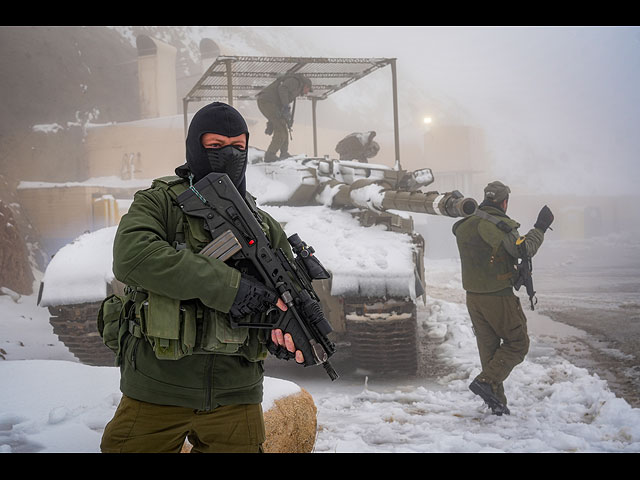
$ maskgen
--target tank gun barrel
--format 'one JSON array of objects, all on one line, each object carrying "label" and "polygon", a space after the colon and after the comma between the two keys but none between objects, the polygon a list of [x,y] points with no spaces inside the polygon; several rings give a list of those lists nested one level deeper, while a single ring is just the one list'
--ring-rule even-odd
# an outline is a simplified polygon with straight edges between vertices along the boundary
[{"label": "tank gun barrel", "polygon": [[477,203],[473,198],[465,197],[458,190],[442,193],[433,190],[429,192],[397,190],[388,185],[383,184],[373,181],[359,180],[350,185],[330,181],[326,186],[333,192],[331,207],[336,208],[348,207],[364,208],[378,213],[383,211],[394,210],[452,217],[465,217],[473,214],[477,208]]},{"label": "tank gun barrel", "polygon": [[383,191],[382,210],[397,210],[436,215],[441,215],[451,217],[465,217],[473,214],[477,208],[477,202],[472,198],[463,196],[458,190],[450,192],[440,193],[436,191],[426,192]]}]

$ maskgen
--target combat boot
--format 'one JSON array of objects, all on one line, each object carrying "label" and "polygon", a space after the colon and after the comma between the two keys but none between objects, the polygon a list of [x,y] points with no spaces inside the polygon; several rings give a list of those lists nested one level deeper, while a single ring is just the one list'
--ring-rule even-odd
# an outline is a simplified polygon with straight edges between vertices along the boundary
[{"label": "combat boot", "polygon": [[492,411],[493,414],[500,416],[504,414],[510,415],[510,412],[506,405],[499,400],[494,393],[490,383],[475,378],[469,386],[469,388],[474,394],[478,395],[482,398]]}]

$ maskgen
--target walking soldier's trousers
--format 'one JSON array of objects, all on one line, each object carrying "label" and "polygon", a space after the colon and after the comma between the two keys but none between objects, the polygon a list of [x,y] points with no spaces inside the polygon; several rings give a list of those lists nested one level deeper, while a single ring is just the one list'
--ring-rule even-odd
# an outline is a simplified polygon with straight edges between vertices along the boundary
[{"label": "walking soldier's trousers", "polygon": [[481,364],[482,372],[477,378],[490,384],[498,398],[506,405],[507,403],[502,383],[509,375],[515,366],[523,361],[529,349],[529,339],[527,329],[527,321],[521,306],[520,299],[514,295],[502,296],[496,295],[476,294],[467,291],[467,307],[472,323],[477,342]]}]

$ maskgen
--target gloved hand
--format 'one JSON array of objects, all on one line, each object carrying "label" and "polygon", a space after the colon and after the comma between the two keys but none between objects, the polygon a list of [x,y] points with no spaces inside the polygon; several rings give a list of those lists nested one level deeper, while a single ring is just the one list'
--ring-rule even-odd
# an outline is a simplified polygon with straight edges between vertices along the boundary
[{"label": "gloved hand", "polygon": [[286,124],[290,126],[291,124],[291,113],[290,108],[287,104],[287,106],[283,107],[281,111],[281,117],[285,122]]},{"label": "gloved hand", "polygon": [[545,233],[554,220],[554,216],[550,209],[545,205],[540,211],[538,215],[536,223],[534,225],[535,228],[539,228]]},{"label": "gloved hand", "polygon": [[279,298],[277,292],[250,276],[242,275],[238,291],[229,312],[234,317],[243,317],[251,314],[265,312],[268,308],[277,304]]},{"label": "gloved hand", "polygon": [[294,358],[297,363],[304,363],[304,356],[302,351],[296,349],[292,336],[288,333],[283,333],[282,329],[275,329],[271,331],[271,342],[268,342],[267,347],[270,353],[280,359],[288,360]]}]

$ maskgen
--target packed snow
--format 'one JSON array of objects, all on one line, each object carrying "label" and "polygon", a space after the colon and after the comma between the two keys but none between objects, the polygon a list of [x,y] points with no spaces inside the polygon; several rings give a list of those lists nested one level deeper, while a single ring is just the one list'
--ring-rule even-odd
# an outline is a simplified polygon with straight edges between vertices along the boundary
[{"label": "packed snow", "polygon": [[370,380],[359,392],[335,394],[329,386],[312,391],[319,411],[318,418],[322,428],[315,447],[316,452],[605,452],[640,452],[640,410],[631,408],[626,401],[614,395],[603,380],[559,357],[556,351],[539,339],[537,332],[548,332],[550,320],[536,313],[527,312],[532,337],[531,348],[526,360],[514,370],[505,383],[511,415],[496,416],[489,413],[482,401],[468,390],[468,384],[480,371],[475,340],[465,306],[429,297],[426,307],[419,308],[420,325],[434,342],[442,341],[436,348],[439,359],[454,372],[439,378],[411,380],[404,384],[394,384],[382,381],[375,389]]},{"label": "packed snow", "polygon": [[[268,411],[274,400],[298,391],[302,387],[311,393],[317,406],[318,431],[314,451],[318,453],[459,452],[640,452],[640,411],[612,393],[606,381],[560,356],[556,346],[586,333],[558,323],[536,311],[527,313],[531,342],[530,353],[504,383],[512,415],[494,416],[468,388],[469,382],[481,371],[474,336],[464,303],[457,259],[426,259],[428,297],[418,303],[418,328],[420,348],[429,348],[441,374],[410,377],[387,377],[348,367],[337,360],[333,363],[342,377],[332,383],[320,368],[304,368],[274,359],[267,360],[263,409]],[[112,279],[110,249],[116,228],[112,227],[83,235],[57,252],[44,275],[39,273],[36,284],[44,277],[43,302],[37,306],[37,295],[21,296],[4,289],[0,292],[0,385],[0,452],[98,452],[103,428],[112,417],[120,398],[118,368],[81,365],[53,333],[46,304],[96,300],[104,297],[106,284]],[[366,236],[347,213],[333,211],[322,205],[301,208],[262,206],[286,225],[287,233],[297,233],[316,249],[317,255],[334,274],[334,293],[378,291],[407,292],[413,287],[412,245],[406,235],[393,234],[377,227],[367,229]]]},{"label": "packed snow", "polygon": [[[456,259],[426,260],[428,296],[418,306],[420,344],[432,350],[443,374],[400,378],[380,377],[370,372],[337,369],[342,377],[332,383],[321,369],[304,369],[288,362],[268,361],[263,408],[268,411],[274,400],[305,388],[312,394],[318,410],[318,430],[315,453],[459,452],[640,452],[640,411],[612,393],[606,381],[561,357],[556,346],[586,336],[585,332],[553,321],[538,312],[526,311],[531,339],[530,352],[505,383],[511,416],[492,416],[480,399],[468,391],[468,383],[480,370],[475,340],[466,309]],[[103,297],[112,275],[110,244],[116,229],[111,228],[82,236],[56,254],[47,273],[41,305],[37,305],[37,295],[23,296],[1,287],[0,294],[0,452],[97,452],[105,424],[111,419],[120,398],[118,368],[82,365],[54,335],[45,304],[93,301]],[[333,293],[386,291],[414,296],[409,242],[404,238],[375,228],[363,237],[346,215],[326,211],[320,204],[310,216],[286,207],[264,207],[310,244],[334,274]],[[611,166],[611,161],[629,158],[598,149],[587,160],[586,176],[573,185],[582,185],[585,193],[619,191],[620,176],[593,174],[594,165],[620,172],[632,192],[636,190],[627,165]],[[532,154],[550,168],[526,172],[533,189],[565,190],[567,175],[557,174],[560,163],[574,176],[572,162],[557,162],[558,155],[541,147]],[[284,201],[296,186],[305,182],[303,171],[293,171],[289,180],[264,182],[255,174],[249,189],[263,201]],[[502,147],[505,171],[514,164],[510,149],[517,150],[516,157],[531,156],[530,149],[508,144]],[[344,37],[306,28],[304,35],[320,35],[325,50],[332,39],[344,55]],[[456,32],[456,39],[492,53],[486,41],[477,41],[477,31],[470,31],[471,38]],[[341,97],[343,108],[371,106],[369,89],[366,99]],[[463,105],[476,105],[476,111],[488,111],[468,96],[469,86],[460,83],[457,93],[465,92]],[[34,126],[34,131],[54,133],[66,127],[56,123]],[[548,127],[550,133],[567,132],[535,115],[529,121]],[[557,303],[583,302],[589,293],[578,292],[572,299],[549,297]],[[80,184],[121,184],[118,177],[90,179]],[[446,61],[477,70],[477,64],[449,55]],[[45,182],[22,182],[18,188],[49,188],[56,185]],[[569,145],[559,151],[583,151],[584,129],[577,128],[580,148]],[[447,68],[430,69],[431,91],[442,89],[432,73],[447,72]],[[352,56],[369,55],[358,47],[372,42],[350,42]],[[407,41],[404,54],[412,45],[419,49],[439,42]],[[94,114],[89,112],[84,120],[77,116],[77,124],[90,129]],[[618,303],[618,295],[637,306],[626,290],[611,295]],[[579,261],[583,252],[572,249],[567,262]],[[319,203],[327,205],[333,192],[327,188]],[[285,51],[291,47],[291,32],[284,33]],[[155,120],[182,124],[182,116]],[[493,131],[503,136],[504,126],[494,122]],[[260,55],[243,41],[239,49]],[[445,75],[443,84],[450,93],[452,80]],[[600,115],[582,115],[601,125]],[[442,30],[430,32],[433,40],[439,40]],[[605,79],[628,80],[626,75],[609,76]],[[543,34],[557,47],[555,35]],[[502,73],[501,66],[484,70]],[[594,43],[590,30],[584,41]],[[565,58],[560,57],[562,69],[567,72]],[[365,269],[368,278],[353,273]],[[579,75],[580,81],[598,76]],[[510,135],[513,142],[521,141],[519,135]],[[376,196],[368,192],[364,204]],[[529,76],[544,88],[537,75]],[[419,72],[418,81],[422,83],[426,77]],[[379,35],[376,30],[359,34]],[[620,39],[633,49],[627,37]],[[577,155],[584,166],[585,156]],[[105,252],[95,256],[96,248]],[[602,148],[611,150],[605,141]]]},{"label": "packed snow", "polygon": [[[527,312],[532,339],[530,352],[525,361],[515,369],[505,384],[512,415],[499,417],[490,414],[481,401],[468,390],[468,383],[480,371],[475,342],[464,304],[427,296],[426,305],[418,304],[420,336],[432,345],[447,374],[440,377],[384,378],[365,372],[340,372],[342,377],[333,383],[321,372],[274,360],[268,363],[263,408],[268,409],[274,399],[295,392],[302,386],[312,394],[318,410],[318,432],[314,451],[318,453],[352,452],[640,452],[640,411],[612,393],[604,380],[562,358],[546,340],[551,336],[562,338],[584,334],[579,330],[558,324],[537,312]],[[0,368],[0,452],[98,452],[101,435],[105,425],[111,418],[119,401],[119,370],[114,367],[94,367],[80,364],[56,338],[48,321],[48,310],[36,305],[36,296],[0,296],[1,323]],[[456,261],[441,260],[428,263],[429,272],[449,275]],[[461,286],[456,275],[443,287],[455,293]]]},{"label": "packed snow", "polygon": [[44,188],[52,188],[75,187],[79,186],[84,187],[96,187],[129,188],[138,188],[140,189],[149,187],[149,180],[145,179],[130,179],[124,180],[117,176],[105,176],[103,177],[93,177],[81,182],[56,182],[34,181],[22,181],[18,184],[17,189]]},{"label": "packed snow", "polygon": [[349,213],[335,210],[323,206],[313,207],[262,207],[286,226],[287,234],[299,233],[300,238],[315,249],[317,256],[332,274],[331,291],[332,295],[399,296],[409,296],[415,299],[415,282],[411,240],[409,236],[387,231],[384,226],[375,226],[363,229]]},{"label": "packed snow", "polygon": [[107,295],[107,286],[114,278],[112,267],[112,246],[117,226],[100,229],[95,232],[83,234],[73,242],[64,246],[54,255],[46,269],[40,304],[44,306],[57,305],[69,305],[99,301]]},{"label": "packed snow", "polygon": [[[0,453],[38,452],[43,453],[88,453],[99,452],[100,439],[105,425],[112,418],[121,396],[119,389],[119,369],[115,367],[95,367],[81,364],[58,339],[49,323],[49,313],[47,309],[36,305],[36,296],[18,296],[0,295],[0,310],[2,314],[0,325],[0,385]],[[268,411],[277,399],[300,392],[300,388],[296,383],[283,379],[267,377],[265,381],[265,392],[262,405],[264,411]]]}]

